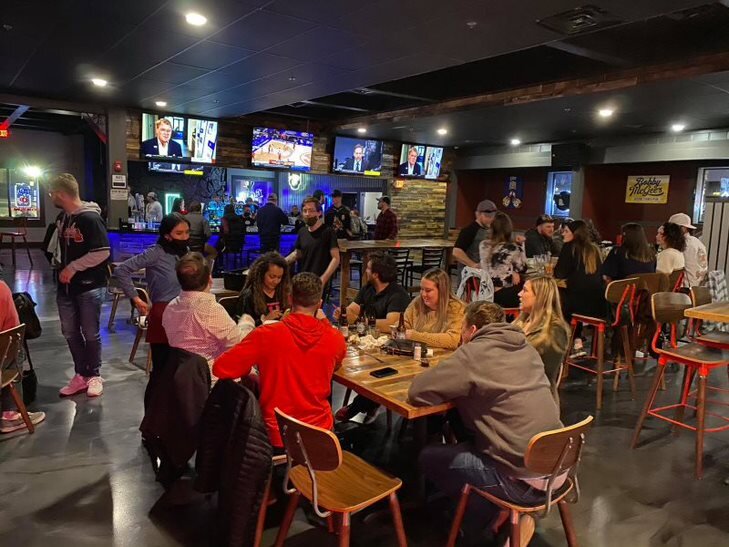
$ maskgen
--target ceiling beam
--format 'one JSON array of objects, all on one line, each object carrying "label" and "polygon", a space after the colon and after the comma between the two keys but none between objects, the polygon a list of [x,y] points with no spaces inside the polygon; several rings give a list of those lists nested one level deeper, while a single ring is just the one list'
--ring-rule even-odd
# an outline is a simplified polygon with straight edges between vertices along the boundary
[{"label": "ceiling beam", "polygon": [[557,41],[545,44],[548,47],[577,56],[604,63],[609,65],[623,68],[628,67],[630,63],[626,59],[597,51],[591,48],[588,48],[560,41]]},{"label": "ceiling beam", "polygon": [[68,101],[38,97],[34,97],[0,93],[0,103],[15,105],[28,105],[33,109],[56,110],[70,111],[78,113],[85,112],[100,114],[106,114],[105,108],[97,103],[80,103]]},{"label": "ceiling beam", "polygon": [[412,95],[394,92],[386,91],[374,88],[363,87],[348,91],[351,93],[362,96],[379,95],[413,100],[432,103],[433,99]]},{"label": "ceiling beam", "polygon": [[18,105],[14,111],[4,121],[0,123],[0,129],[7,129],[28,110],[30,107],[26,105]]},{"label": "ceiling beam", "polygon": [[593,77],[546,83],[515,89],[483,94],[386,112],[350,119],[335,126],[339,130],[353,130],[363,125],[374,125],[380,123],[401,123],[416,119],[446,114],[479,108],[514,105],[572,96],[584,95],[635,88],[643,84],[686,79],[729,70],[729,51],[680,61],[611,72]]}]

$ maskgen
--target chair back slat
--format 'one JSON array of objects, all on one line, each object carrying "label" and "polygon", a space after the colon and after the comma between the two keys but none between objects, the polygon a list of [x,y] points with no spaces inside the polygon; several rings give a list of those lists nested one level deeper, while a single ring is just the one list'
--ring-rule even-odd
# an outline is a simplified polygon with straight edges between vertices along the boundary
[{"label": "chair back slat", "polygon": [[288,455],[291,466],[302,465],[309,467],[313,471],[335,471],[342,463],[342,450],[336,435],[331,431],[307,424],[284,413],[276,407],[275,412],[284,446]]},{"label": "chair back slat", "polygon": [[227,296],[219,299],[218,302],[226,311],[231,318],[235,319],[237,308],[238,296]]},{"label": "chair back slat", "polygon": [[146,289],[138,287],[136,287],[137,296],[151,307],[152,303],[151,304],[150,298]]},{"label": "chair back slat", "polygon": [[442,263],[443,255],[443,248],[424,248],[422,252],[422,266],[425,268],[440,268]]},{"label": "chair back slat", "polygon": [[695,286],[690,288],[692,305],[693,307],[712,303],[712,298],[710,289],[707,287],[699,286]]},{"label": "chair back slat", "polygon": [[591,426],[593,419],[591,415],[580,422],[571,426],[545,432],[535,435],[530,441],[524,458],[526,468],[530,471],[543,475],[558,475],[575,467],[579,461],[585,437]]},{"label": "chair back slat", "polygon": [[684,311],[692,306],[691,300],[687,294],[674,292],[661,292],[652,295],[652,314],[655,321],[660,324],[666,324],[664,323],[674,324],[684,319]]},{"label": "chair back slat", "polygon": [[655,273],[648,273],[636,274],[632,277],[638,278],[637,288],[646,290],[651,295],[660,292],[668,292],[670,287],[668,274],[656,272]]}]

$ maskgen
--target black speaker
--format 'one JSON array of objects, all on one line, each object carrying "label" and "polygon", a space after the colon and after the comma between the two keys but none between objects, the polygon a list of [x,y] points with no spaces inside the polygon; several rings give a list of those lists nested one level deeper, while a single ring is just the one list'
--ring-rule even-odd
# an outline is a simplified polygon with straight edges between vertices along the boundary
[{"label": "black speaker", "polygon": [[570,168],[579,167],[588,163],[589,159],[590,147],[584,143],[565,143],[563,144],[554,144],[551,148],[551,166],[557,168]]}]

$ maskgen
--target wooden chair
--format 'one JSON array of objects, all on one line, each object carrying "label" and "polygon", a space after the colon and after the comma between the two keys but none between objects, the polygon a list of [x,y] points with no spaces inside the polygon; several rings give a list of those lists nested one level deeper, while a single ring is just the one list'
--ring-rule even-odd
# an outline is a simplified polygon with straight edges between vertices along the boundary
[{"label": "wooden chair", "polygon": [[[129,362],[133,364],[134,360],[139,344],[147,329],[147,316],[139,316],[137,323],[137,330],[134,342],[130,353]],[[146,290],[140,287],[136,288],[137,296],[145,302],[151,310],[152,304]],[[151,368],[152,361],[151,358],[151,348],[148,352],[145,368],[146,375],[149,375]]]},{"label": "wooden chair", "polygon": [[[283,413],[279,408],[275,410],[288,461],[284,486],[290,496],[288,506],[276,539],[276,547],[283,546],[301,495],[310,501],[317,515],[328,519],[330,532],[334,529],[334,515],[338,515],[339,543],[340,547],[348,546],[350,538],[350,515],[388,497],[393,518],[399,547],[407,545],[397,493],[402,484],[401,479],[390,477],[351,453],[342,451],[339,441],[332,431],[303,423]],[[289,488],[289,483],[293,483],[293,488]]]},{"label": "wooden chair", "polygon": [[[703,476],[703,444],[704,434],[723,431],[729,429],[729,418],[716,414],[711,415],[722,419],[727,425],[710,428],[705,428],[706,407],[706,390],[729,393],[729,390],[707,386],[707,378],[710,371],[716,368],[729,366],[729,351],[719,349],[696,343],[687,344],[680,347],[676,344],[677,325],[684,317],[685,310],[692,306],[689,296],[683,293],[671,292],[662,292],[652,296],[652,311],[656,324],[654,339],[654,349],[659,355],[655,376],[645,404],[637,422],[632,441],[632,447],[636,448],[645,419],[649,416],[671,423],[677,433],[679,426],[696,432],[695,460],[695,475],[699,480]],[[662,406],[654,406],[657,393],[669,361],[685,366],[680,399],[677,404]],[[669,347],[656,348],[655,343],[665,325],[670,325],[671,338]],[[695,427],[683,422],[683,416],[686,408],[696,409],[697,423]],[[698,373],[698,388],[694,391],[690,391],[693,380]],[[672,410],[676,411],[673,418],[663,415]],[[696,405],[689,404],[690,399],[696,399]],[[717,405],[723,403],[714,401]]]},{"label": "wooden chair", "polygon": [[[625,371],[628,375],[632,398],[635,398],[635,384],[633,368],[633,351],[631,345],[629,326],[632,327],[633,311],[631,305],[636,289],[637,281],[636,277],[623,280],[613,281],[607,285],[605,296],[606,301],[611,304],[614,311],[615,319],[609,323],[607,319],[574,314],[571,321],[571,332],[563,365],[563,379],[569,375],[569,367],[574,367],[596,375],[597,379],[596,408],[598,412],[602,408],[604,375],[614,374],[613,390],[618,391],[620,374]],[[593,326],[597,334],[593,337],[592,356],[587,359],[595,361],[595,368],[584,365],[570,357],[578,324]],[[608,328],[612,329],[615,336],[619,336],[622,347],[624,362],[620,361],[617,356],[612,361],[614,368],[605,370],[605,335]],[[580,357],[580,361],[586,360]]]},{"label": "wooden chair", "polygon": [[[523,506],[498,497],[487,491],[479,489],[469,484],[464,486],[451,529],[447,545],[451,547],[455,546],[458,533],[467,505],[469,494],[474,492],[506,512],[511,525],[510,536],[510,546],[521,547],[519,521],[521,514],[533,514],[543,518],[549,513],[553,505],[557,504],[569,547],[576,547],[578,542],[567,503],[577,503],[579,496],[579,487],[576,473],[587,434],[594,418],[590,416],[580,422],[571,426],[538,434],[531,438],[524,458],[525,466],[529,471],[546,477],[545,503],[535,506]],[[554,488],[555,480],[561,476],[567,476],[564,484],[558,489]]]},{"label": "wooden chair", "polygon": [[219,299],[218,303],[224,307],[231,319],[236,320],[238,296],[227,296]]},{"label": "wooden chair", "polygon": [[33,434],[35,429],[22,398],[14,386],[15,381],[21,376],[22,372],[18,362],[19,352],[24,340],[25,324],[0,332],[0,389],[8,389],[19,412],[29,432]]},{"label": "wooden chair", "polygon": [[675,292],[679,292],[683,285],[685,274],[685,269],[680,269],[678,270],[674,270],[669,276],[669,290]]},{"label": "wooden chair", "polygon": [[27,218],[25,217],[14,218],[13,223],[17,229],[13,231],[0,232],[0,246],[1,248],[5,237],[10,238],[11,242],[12,262],[14,268],[16,265],[16,239],[21,238],[26,250],[31,270],[33,267],[33,263],[27,239]]},{"label": "wooden chair", "polygon": [[[652,295],[658,292],[665,292],[669,290],[669,276],[664,273],[644,273],[631,276],[637,279],[636,298],[641,291],[645,291],[647,296],[647,306],[650,307],[650,299]],[[641,349],[646,343],[650,344],[650,339],[653,328],[652,321],[648,324],[641,322],[634,321],[633,339],[632,344],[635,349]],[[637,317],[639,311],[638,306],[642,307],[644,300],[635,298],[633,305],[633,317]],[[648,359],[647,350],[643,353],[647,355],[641,359]]]}]

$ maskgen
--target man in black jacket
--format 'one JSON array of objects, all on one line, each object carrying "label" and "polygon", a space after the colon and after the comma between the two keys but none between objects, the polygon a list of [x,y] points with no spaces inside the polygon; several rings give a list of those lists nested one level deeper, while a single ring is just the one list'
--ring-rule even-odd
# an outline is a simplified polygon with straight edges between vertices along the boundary
[{"label": "man in black jacket", "polygon": [[258,231],[260,240],[261,252],[275,251],[279,252],[280,248],[281,230],[281,225],[288,225],[288,218],[284,212],[278,206],[278,197],[274,192],[268,196],[266,205],[259,209],[255,220],[258,227]]},{"label": "man in black jacket", "polygon": [[325,215],[325,225],[331,227],[336,231],[337,239],[352,239],[351,224],[351,216],[349,208],[343,205],[342,200],[342,192],[338,189],[333,191],[332,196],[332,207],[328,209]]},{"label": "man in black jacket", "polygon": [[538,217],[536,221],[536,228],[529,229],[525,234],[525,248],[526,256],[529,258],[539,255],[551,254],[553,256],[557,256],[560,250],[553,238],[555,229],[555,221],[550,215],[544,214]]}]

